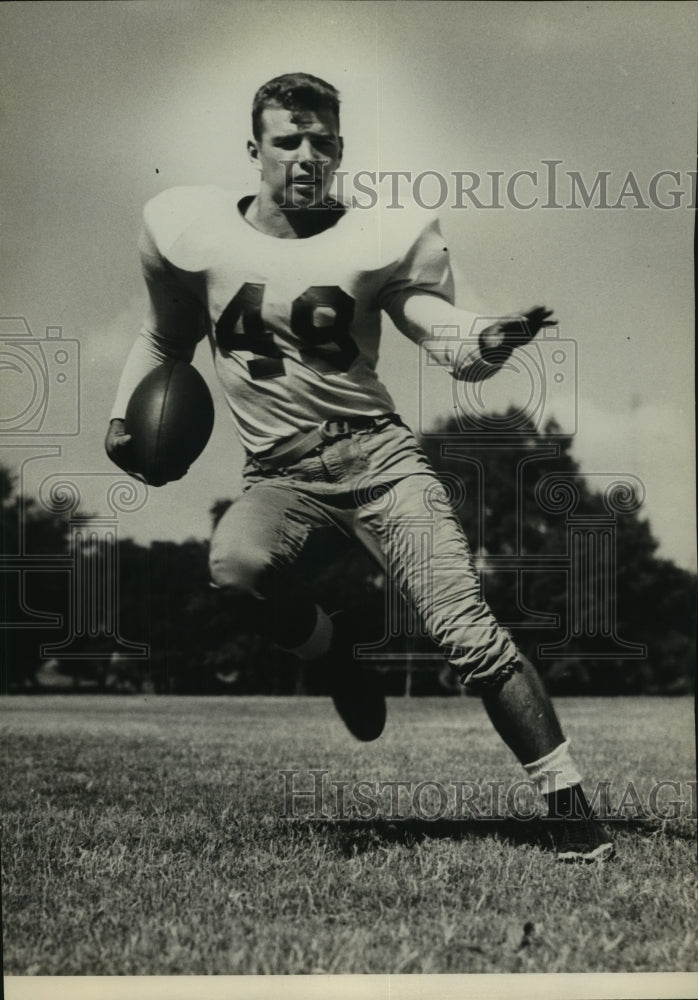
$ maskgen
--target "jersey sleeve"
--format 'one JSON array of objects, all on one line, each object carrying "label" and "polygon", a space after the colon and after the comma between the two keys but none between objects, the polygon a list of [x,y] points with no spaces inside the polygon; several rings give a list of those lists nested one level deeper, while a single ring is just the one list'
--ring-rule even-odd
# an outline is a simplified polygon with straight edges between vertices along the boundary
[{"label": "jersey sleeve", "polygon": [[454,283],[448,250],[441,232],[438,220],[434,219],[424,226],[405,254],[398,260],[378,297],[378,305],[384,309],[402,333],[421,347],[456,379],[466,381],[481,381],[489,378],[501,368],[506,356],[504,351],[500,351],[495,361],[487,361],[481,350],[480,334],[493,321],[454,306]]},{"label": "jersey sleeve", "polygon": [[158,245],[157,232],[157,214],[152,207],[159,199],[154,199],[144,210],[144,224],[139,243],[141,266],[148,293],[148,308],[143,324],[127,358],[120,380],[110,419],[123,419],[132,393],[141,380],[152,370],[169,359],[191,362],[197,344],[206,334],[208,317],[204,306],[184,283]]},{"label": "jersey sleeve", "polygon": [[405,333],[405,324],[404,305],[410,297],[416,294],[435,296],[453,305],[454,300],[454,285],[448,250],[441,232],[438,219],[432,219],[428,224],[424,225],[405,253],[396,261],[380,291],[377,304],[387,313],[398,328]]}]

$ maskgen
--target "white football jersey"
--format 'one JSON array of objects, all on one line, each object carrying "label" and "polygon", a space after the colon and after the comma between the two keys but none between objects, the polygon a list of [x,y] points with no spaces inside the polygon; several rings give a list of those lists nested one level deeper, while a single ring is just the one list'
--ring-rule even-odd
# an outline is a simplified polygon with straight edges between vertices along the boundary
[{"label": "white football jersey", "polygon": [[454,291],[448,252],[434,214],[420,209],[347,208],[332,227],[307,239],[282,239],[261,233],[244,220],[247,199],[212,186],[175,188],[163,192],[146,205],[140,250],[150,301],[149,313],[122,375],[112,417],[123,417],[132,391],[147,371],[167,358],[192,359],[197,342],[208,335],[221,385],[242,443],[250,453],[260,453],[299,431],[306,431],[326,419],[386,413],[395,409],[389,393],[377,376],[381,310],[385,310],[398,328],[414,339],[420,339],[404,320],[403,307],[410,295],[427,294],[452,304]]}]

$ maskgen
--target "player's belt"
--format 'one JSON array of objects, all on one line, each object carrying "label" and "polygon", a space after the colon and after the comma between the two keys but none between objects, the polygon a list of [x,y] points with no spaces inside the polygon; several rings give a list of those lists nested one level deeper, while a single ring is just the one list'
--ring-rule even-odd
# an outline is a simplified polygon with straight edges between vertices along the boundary
[{"label": "player's belt", "polygon": [[327,420],[308,432],[300,432],[266,452],[252,456],[253,461],[262,471],[273,471],[295,463],[312,452],[334,441],[351,436],[354,430],[366,430],[377,431],[391,424],[402,426],[403,422],[397,413],[389,413],[376,416],[354,416],[347,418]]}]

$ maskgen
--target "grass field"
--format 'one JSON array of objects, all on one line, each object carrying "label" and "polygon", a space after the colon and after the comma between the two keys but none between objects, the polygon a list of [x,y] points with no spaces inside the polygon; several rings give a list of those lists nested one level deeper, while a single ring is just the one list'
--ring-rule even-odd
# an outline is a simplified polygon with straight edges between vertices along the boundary
[{"label": "grass field", "polygon": [[[133,975],[299,973],[643,972],[695,970],[695,824],[687,798],[694,773],[691,702],[683,699],[562,699],[558,709],[587,775],[611,782],[611,801],[618,805],[629,779],[635,783],[623,819],[609,824],[619,855],[609,865],[567,866],[556,863],[541,821],[460,818],[432,786],[419,800],[430,821],[405,798],[399,819],[384,796],[373,808],[351,792],[355,781],[477,781],[484,792],[472,801],[485,814],[490,806],[483,783],[518,781],[519,768],[491,730],[480,704],[474,698],[393,700],[386,732],[376,744],[357,744],[344,730],[327,699],[52,697],[3,699],[3,889],[5,973],[9,975]],[[286,817],[282,770],[297,769],[297,787],[310,788],[309,769],[327,769],[324,804],[329,819],[313,818],[311,798],[298,801],[299,818]],[[652,804],[651,786],[662,779],[681,783],[663,790],[655,803],[674,818],[637,818],[637,803]],[[334,782],[344,783],[346,820],[335,818],[339,810]]]}]

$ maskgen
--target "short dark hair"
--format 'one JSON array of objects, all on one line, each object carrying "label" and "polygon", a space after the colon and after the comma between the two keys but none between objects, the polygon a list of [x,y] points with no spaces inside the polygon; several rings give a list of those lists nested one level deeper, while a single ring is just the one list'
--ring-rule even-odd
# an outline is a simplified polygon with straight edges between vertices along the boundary
[{"label": "short dark hair", "polygon": [[252,129],[255,140],[259,141],[262,132],[261,117],[265,108],[277,106],[290,110],[328,110],[334,113],[339,122],[339,93],[335,87],[320,78],[304,73],[289,73],[275,78],[262,85],[255,94],[252,107]]}]

